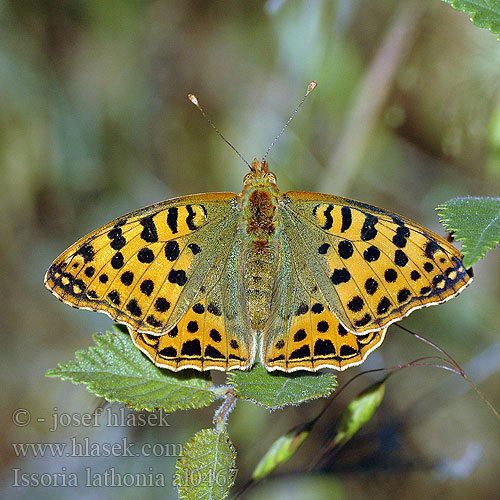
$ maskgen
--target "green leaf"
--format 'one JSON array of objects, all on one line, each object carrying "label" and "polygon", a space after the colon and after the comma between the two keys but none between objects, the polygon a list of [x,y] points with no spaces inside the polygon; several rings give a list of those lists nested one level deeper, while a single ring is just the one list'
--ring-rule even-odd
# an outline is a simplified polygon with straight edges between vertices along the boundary
[{"label": "green leaf", "polygon": [[295,453],[302,444],[309,434],[312,427],[313,421],[308,423],[299,425],[284,435],[279,437],[271,446],[264,456],[261,459],[252,473],[252,478],[256,480],[260,480],[271,472],[279,465],[289,460]]},{"label": "green leaf", "polygon": [[279,372],[268,372],[259,364],[249,371],[233,371],[228,374],[228,383],[234,386],[237,396],[251,401],[271,409],[276,409],[288,405],[297,405],[305,401],[328,396],[337,388],[337,377],[333,374],[325,373],[297,372],[290,374]]},{"label": "green leaf", "polygon": [[117,328],[115,333],[107,332],[103,335],[94,335],[95,346],[91,346],[88,351],[80,350],[75,353],[75,360],[60,364],[55,368],[47,372],[47,377],[59,377],[63,380],[70,380],[77,384],[85,384],[88,390],[110,401],[120,401],[135,409],[153,410],[159,408],[169,411],[180,409],[197,408],[210,405],[217,397],[211,389],[211,381],[207,375],[194,374],[183,371],[178,373],[160,369],[147,359],[133,343],[128,333],[124,333]]},{"label": "green leaf", "polygon": [[471,15],[471,20],[476,26],[488,29],[492,32],[497,34],[500,33],[500,0],[441,0],[452,5],[452,7],[467,14]]},{"label": "green leaf", "polygon": [[212,500],[225,498],[234,482],[236,471],[235,467],[236,453],[226,432],[213,429],[203,429],[194,435],[189,442],[185,445],[176,465],[175,483],[179,492],[179,498],[191,500]]},{"label": "green leaf", "polygon": [[462,247],[464,268],[469,268],[485,255],[488,249],[493,249],[500,242],[500,198],[480,198],[468,197],[466,198],[455,198],[441,205],[436,209],[446,229],[454,233],[454,238],[463,242]]},{"label": "green leaf", "polygon": [[372,385],[363,391],[355,398],[351,401],[343,412],[337,433],[332,442],[332,447],[343,444],[353,437],[358,432],[360,428],[370,420],[375,412],[382,402],[385,391],[385,382],[380,382]]}]

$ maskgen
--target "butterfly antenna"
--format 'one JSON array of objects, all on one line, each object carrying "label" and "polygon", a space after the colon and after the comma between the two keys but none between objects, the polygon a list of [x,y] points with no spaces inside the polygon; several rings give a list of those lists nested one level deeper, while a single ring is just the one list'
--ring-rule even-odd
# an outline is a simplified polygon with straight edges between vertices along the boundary
[{"label": "butterfly antenna", "polygon": [[268,148],[263,158],[264,161],[267,157],[271,149],[278,140],[282,135],[289,124],[295,116],[303,103],[310,93],[314,90],[317,85],[317,81],[312,81],[308,86],[305,94],[295,110],[285,124],[280,132],[272,142]]},{"label": "butterfly antenna", "polygon": [[188,98],[198,109],[223,141],[238,155],[247,166],[251,169],[251,167],[247,160],[243,157],[241,153],[227,140],[214,124],[208,117],[200,105],[197,97],[193,94],[188,94]]}]

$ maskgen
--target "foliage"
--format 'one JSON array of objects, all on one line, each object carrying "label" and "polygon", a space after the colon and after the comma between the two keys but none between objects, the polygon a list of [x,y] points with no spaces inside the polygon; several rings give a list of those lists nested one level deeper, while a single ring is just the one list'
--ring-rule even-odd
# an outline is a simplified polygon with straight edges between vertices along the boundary
[{"label": "foliage", "polygon": [[179,492],[179,498],[191,500],[212,500],[225,498],[234,481],[236,473],[235,465],[236,453],[225,430],[203,429],[195,434],[193,438],[186,444],[178,461],[175,482]]},{"label": "foliage", "polygon": [[335,374],[321,373],[297,372],[290,374],[285,374],[281,372],[267,372],[262,365],[258,365],[249,371],[233,371],[228,374],[228,384],[235,386],[235,392],[239,397],[261,405],[273,410],[288,405],[297,405],[303,402],[321,397],[325,397],[331,394],[337,386],[337,378]]},{"label": "foliage", "polygon": [[198,408],[209,405],[215,400],[215,395],[211,388],[211,382],[208,376],[184,372],[178,374],[159,369],[148,360],[133,344],[129,335],[116,328],[115,333],[107,332],[103,335],[94,335],[95,346],[90,347],[87,351],[81,350],[76,352],[75,359],[65,363],[60,363],[57,368],[48,371],[47,376],[70,380],[77,384],[85,384],[88,390],[111,401],[125,402],[129,406],[138,410],[144,409],[151,411],[159,407],[169,412],[178,409]]},{"label": "foliage", "polygon": [[488,249],[493,249],[500,242],[500,198],[479,198],[467,197],[465,198],[455,198],[437,207],[442,222],[448,231],[452,232],[455,239],[461,241],[464,255],[464,267],[469,268],[486,254]]},{"label": "foliage", "polygon": [[471,15],[471,20],[476,26],[488,29],[496,34],[500,33],[500,2],[497,0],[442,0],[450,4],[456,9]]}]

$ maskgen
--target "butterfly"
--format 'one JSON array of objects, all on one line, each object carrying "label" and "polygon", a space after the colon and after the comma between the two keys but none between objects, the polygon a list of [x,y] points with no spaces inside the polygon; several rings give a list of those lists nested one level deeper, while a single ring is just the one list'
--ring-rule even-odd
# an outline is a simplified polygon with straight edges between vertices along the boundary
[{"label": "butterfly", "polygon": [[45,285],[62,301],[74,307],[102,312],[127,326],[134,342],[156,365],[176,371],[191,368],[198,370],[249,369],[258,358],[268,371],[318,370],[322,368],[341,370],[360,364],[382,343],[388,326],[420,308],[445,302],[459,294],[472,280],[472,270],[464,269],[460,252],[449,242],[413,221],[380,208],[346,198],[310,192],[280,192],[265,160],[254,159],[241,193],[211,193],[180,197],[158,203],[116,219],[79,240],[56,259],[45,274]]}]

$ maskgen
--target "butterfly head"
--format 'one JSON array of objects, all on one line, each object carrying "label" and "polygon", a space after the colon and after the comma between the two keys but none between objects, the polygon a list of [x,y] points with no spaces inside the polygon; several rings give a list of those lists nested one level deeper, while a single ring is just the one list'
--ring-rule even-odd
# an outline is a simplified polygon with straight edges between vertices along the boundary
[{"label": "butterfly head", "polygon": [[244,183],[246,186],[260,184],[270,183],[275,185],[277,180],[275,174],[274,174],[268,170],[267,163],[265,160],[260,161],[255,157],[251,166],[251,170],[244,178]]}]

